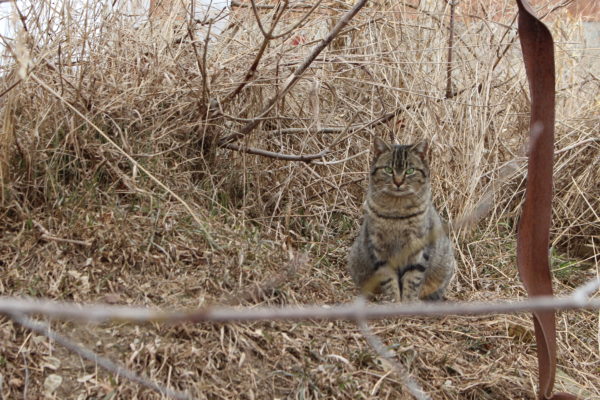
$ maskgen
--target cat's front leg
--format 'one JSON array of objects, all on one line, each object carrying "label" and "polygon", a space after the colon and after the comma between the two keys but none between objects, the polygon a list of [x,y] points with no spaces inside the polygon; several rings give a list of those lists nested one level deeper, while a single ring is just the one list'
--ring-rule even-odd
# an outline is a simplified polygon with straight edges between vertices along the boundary
[{"label": "cat's front leg", "polygon": [[376,275],[378,276],[380,291],[383,296],[383,300],[386,302],[400,302],[402,299],[400,285],[396,272],[385,263],[381,263],[381,264],[376,271]]},{"label": "cat's front leg", "polygon": [[401,288],[401,296],[403,302],[411,302],[418,301],[425,277],[426,266],[422,263],[414,263],[406,266],[399,271],[399,277]]}]

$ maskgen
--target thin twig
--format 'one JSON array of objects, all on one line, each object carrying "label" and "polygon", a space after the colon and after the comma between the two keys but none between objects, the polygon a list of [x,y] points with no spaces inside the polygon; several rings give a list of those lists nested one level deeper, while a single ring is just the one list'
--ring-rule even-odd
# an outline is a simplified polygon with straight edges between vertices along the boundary
[{"label": "thin twig", "polygon": [[84,241],[72,239],[63,238],[50,235],[42,234],[41,238],[47,241],[52,241],[80,245],[82,246],[89,247],[93,244],[92,243],[88,241]]},{"label": "thin twig", "polygon": [[[228,103],[241,92],[242,89],[249,83],[251,78],[255,76],[259,63],[263,56],[265,51],[272,40],[282,37],[290,33],[302,25],[321,3],[323,0],[318,0],[310,10],[296,23],[291,27],[282,33],[274,34],[274,31],[283,13],[283,9],[278,13],[274,21],[271,25],[269,32],[265,32],[259,17],[256,4],[254,0],[252,0],[251,5],[255,18],[263,36],[263,41],[259,49],[251,66],[245,75],[242,82],[223,100],[223,105]],[[287,8],[287,3],[285,3],[284,9]]]},{"label": "thin twig", "polygon": [[[230,4],[231,7],[245,8],[249,8],[253,6],[250,5],[246,2],[242,2],[234,0],[232,0]],[[299,9],[304,8],[306,9],[314,7],[309,3],[300,3],[296,4],[293,4],[288,7],[291,9]],[[263,9],[273,9],[278,6],[276,5],[269,5],[259,4],[261,5],[256,5],[256,8]],[[2,0],[5,1],[14,1],[12,0]]]},{"label": "thin twig", "polygon": [[79,345],[68,338],[55,332],[46,324],[26,317],[18,313],[13,313],[9,317],[22,326],[32,331],[44,336],[70,350],[82,357],[93,362],[99,366],[112,373],[142,385],[158,392],[166,396],[177,399],[188,400],[192,398],[187,394],[164,387],[147,379],[124,367],[106,358],[101,356],[90,350]]},{"label": "thin twig", "polygon": [[25,376],[23,391],[23,399],[27,400],[28,396],[28,391],[30,379],[30,374],[26,352],[24,351],[22,354],[24,364]]},{"label": "thin twig", "polygon": [[284,0],[282,6],[279,2],[275,8],[275,12],[273,16],[273,21],[270,28],[268,34],[264,29],[260,19],[260,17],[256,8],[255,0],[250,0],[251,2],[253,12],[258,25],[260,30],[263,35],[268,40],[274,39],[273,33],[288,5],[288,1]]},{"label": "thin twig", "polygon": [[370,150],[365,150],[363,151],[347,157],[343,159],[330,161],[316,162],[314,162],[314,164],[319,165],[333,165],[343,163],[360,156],[364,154],[366,154],[370,152]]},{"label": "thin twig", "polygon": [[[312,131],[308,128],[284,128],[277,130],[270,130],[265,133],[282,135],[293,134],[316,133],[321,134],[328,134],[344,132],[348,128],[342,127],[325,127],[327,128],[322,128],[316,131]],[[349,128],[352,129],[352,127]]]},{"label": "thin twig", "polygon": [[207,96],[208,88],[208,80],[206,66],[206,59],[208,46],[212,24],[209,24],[205,38],[204,45],[203,56],[201,60],[196,44],[194,32],[189,23],[187,26],[187,30],[191,45],[194,52],[195,57],[198,70],[201,75],[202,81],[202,97],[201,104],[205,104]]},{"label": "thin twig", "polygon": [[600,142],[600,138],[596,138],[592,137],[593,138],[586,139],[582,141],[574,143],[561,149],[554,152],[555,155],[568,151],[572,149],[588,143],[599,142]]},{"label": "thin twig", "polygon": [[262,58],[271,40],[273,40],[273,32],[283,12],[278,13],[268,32],[265,31],[262,25],[260,18],[256,9],[256,5],[254,0],[251,0],[251,5],[257,24],[263,35],[263,40],[260,47],[256,53],[254,60],[244,77],[242,81],[223,101],[223,105],[228,103],[239,94],[255,75],[260,61]]},{"label": "thin twig", "polygon": [[[271,28],[271,32],[267,33],[264,28],[257,10],[255,0],[250,0],[251,7],[256,21],[260,31],[261,31],[265,40],[264,42],[268,42],[271,38],[270,33],[272,32],[273,26]],[[275,7],[279,8],[279,4]]]},{"label": "thin twig", "polygon": [[542,20],[545,19],[547,16],[555,12],[556,11],[569,6],[570,5],[575,1],[573,0],[567,0],[560,4],[558,4],[552,8],[538,19]]},{"label": "thin twig", "polygon": [[265,157],[289,161],[295,161],[308,162],[325,157],[331,151],[327,149],[315,154],[297,155],[291,155],[278,153],[256,148],[239,146],[235,144],[231,143],[221,146],[223,147],[232,150]]},{"label": "thin twig", "polygon": [[20,78],[19,78],[6,89],[2,92],[0,94],[0,99],[19,85],[23,80]]},{"label": "thin twig", "polygon": [[286,36],[302,26],[306,21],[311,14],[318,8],[323,0],[318,0],[312,7],[309,11],[306,12],[300,20],[299,20],[293,25],[286,30],[282,32],[273,35],[272,37],[273,39],[277,39]]},{"label": "thin twig", "polygon": [[42,232],[42,239],[52,241],[68,243],[80,245],[88,247],[92,245],[92,243],[88,241],[77,240],[73,239],[63,238],[52,235],[45,227],[36,220],[32,220],[33,224]]},{"label": "thin twig", "polygon": [[[393,367],[393,369],[400,378],[411,394],[418,400],[431,400],[431,398],[422,388],[410,375],[406,368],[397,361],[393,352],[389,350],[377,335],[369,327],[364,317],[360,318],[357,318],[356,322],[367,341],[374,350]],[[361,296],[356,299],[356,304],[364,308],[365,298]]]}]

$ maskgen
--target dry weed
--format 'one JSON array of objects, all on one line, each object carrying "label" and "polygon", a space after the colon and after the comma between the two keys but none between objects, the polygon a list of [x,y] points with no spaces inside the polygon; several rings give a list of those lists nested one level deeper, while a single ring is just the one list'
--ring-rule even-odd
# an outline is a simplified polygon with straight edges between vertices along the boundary
[{"label": "dry weed", "polygon": [[[404,143],[424,139],[431,141],[435,204],[450,221],[470,215],[484,201],[492,210],[472,231],[454,233],[461,268],[450,297],[463,300],[510,299],[524,297],[515,267],[515,229],[524,191],[528,94],[512,11],[499,21],[482,12],[475,18],[464,18],[457,9],[450,98],[445,98],[449,10],[444,2],[424,2],[422,7],[371,2],[314,62],[295,86],[235,145],[289,155],[327,154],[311,162],[291,162],[219,147],[222,139],[240,133],[284,86],[286,79],[349,6],[343,1],[326,1],[302,22],[303,9],[285,10],[273,32],[287,34],[265,42],[250,8],[240,8],[229,14],[229,27],[218,36],[188,17],[144,21],[124,5],[89,2],[84,9],[66,0],[62,9],[44,1],[15,3],[24,17],[16,22],[16,39],[4,38],[10,62],[1,67],[3,131],[1,136],[0,294],[179,308],[213,303],[282,304],[347,302],[356,294],[345,270],[345,255],[360,220],[372,136],[378,135]],[[148,377],[205,399],[320,398],[408,398],[408,392],[371,350],[354,322],[261,323],[220,325],[140,326],[112,324],[90,327],[48,322],[58,331]],[[564,293],[599,272],[600,236],[600,141],[600,80],[584,65],[578,21],[569,20],[557,9],[551,27],[557,42],[557,117],[552,257],[557,293]],[[435,399],[531,398],[536,385],[536,358],[530,317],[520,316],[387,319],[372,325],[418,382]],[[47,340],[0,318],[0,397],[43,396],[48,375],[60,375],[64,380],[49,398],[160,398],[157,393],[111,376]],[[558,388],[600,399],[598,313],[571,312],[558,314],[559,354]],[[306,251],[311,258],[287,279],[288,254],[291,248]],[[258,8],[265,30],[276,19],[277,8]],[[499,5],[516,11],[511,1]]]}]

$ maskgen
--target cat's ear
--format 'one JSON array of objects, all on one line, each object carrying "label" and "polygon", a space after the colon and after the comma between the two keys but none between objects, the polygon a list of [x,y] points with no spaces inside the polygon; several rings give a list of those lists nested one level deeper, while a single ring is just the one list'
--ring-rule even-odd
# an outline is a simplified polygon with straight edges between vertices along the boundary
[{"label": "cat's ear", "polygon": [[390,146],[386,143],[380,138],[376,136],[374,139],[373,147],[374,153],[374,159],[376,159],[383,153],[390,150]]},{"label": "cat's ear", "polygon": [[416,151],[420,158],[424,160],[428,160],[429,158],[429,144],[427,140],[424,140],[414,145],[413,149]]}]

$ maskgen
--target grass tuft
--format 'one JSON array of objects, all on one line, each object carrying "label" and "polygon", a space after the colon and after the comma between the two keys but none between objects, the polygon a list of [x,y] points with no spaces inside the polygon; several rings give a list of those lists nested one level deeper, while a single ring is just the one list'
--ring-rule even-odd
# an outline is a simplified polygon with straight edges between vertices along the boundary
[{"label": "grass tuft", "polygon": [[[357,293],[345,269],[346,252],[360,223],[372,138],[377,135],[404,144],[427,138],[431,143],[434,202],[447,220],[461,220],[478,210],[489,210],[473,229],[452,232],[460,268],[449,294],[452,300],[516,299],[525,296],[515,266],[515,232],[525,187],[529,96],[512,12],[498,16],[495,9],[476,10],[477,18],[464,16],[468,11],[457,8],[450,98],[446,98],[449,9],[445,2],[425,2],[421,8],[392,2],[370,3],[313,63],[292,90],[236,145],[289,155],[328,154],[312,162],[291,162],[218,147],[221,139],[239,133],[283,87],[287,78],[349,7],[345,2],[326,1],[301,23],[305,9],[284,10],[274,33],[290,32],[267,43],[254,73],[248,74],[264,41],[251,8],[228,10],[229,25],[220,35],[187,17],[161,15],[146,21],[125,2],[82,7],[66,0],[61,9],[44,2],[16,2],[24,18],[13,20],[15,37],[5,37],[6,50],[0,83],[3,128],[0,137],[0,295],[22,296],[180,308],[219,303],[247,305],[270,304],[335,303],[351,301]],[[93,328],[52,321],[52,328],[144,375],[200,398],[408,398],[405,389],[371,349],[353,322],[307,322],[215,325],[143,326],[104,324]],[[551,257],[556,294],[565,294],[600,271],[600,140],[600,79],[582,45],[581,25],[558,7],[546,18],[556,40],[557,112]],[[533,398],[537,364],[529,315],[420,319],[382,320],[372,325],[423,388],[435,399]],[[50,342],[0,317],[0,398],[43,397],[45,379],[52,373],[64,378],[50,398],[161,398],[157,393],[114,377]],[[597,312],[583,311],[558,314],[559,369],[557,388],[600,399]],[[258,8],[267,30],[278,9]],[[290,254],[307,253],[303,263],[290,263]],[[496,6],[516,10],[510,0]],[[373,122],[387,115],[386,124]]]}]

